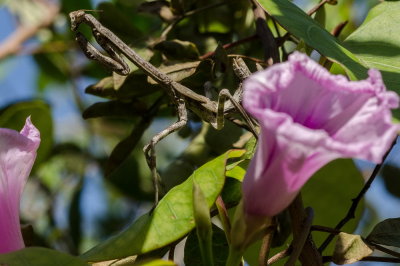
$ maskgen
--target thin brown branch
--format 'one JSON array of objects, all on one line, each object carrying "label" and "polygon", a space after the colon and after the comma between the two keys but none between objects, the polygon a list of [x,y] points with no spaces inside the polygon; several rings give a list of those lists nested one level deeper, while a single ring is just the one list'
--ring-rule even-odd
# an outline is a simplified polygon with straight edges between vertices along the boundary
[{"label": "thin brown branch", "polygon": [[317,225],[312,225],[311,227],[311,231],[315,231],[324,232],[335,234],[338,234],[342,231],[333,228]]},{"label": "thin brown branch", "polygon": [[[274,225],[271,230],[265,234],[264,238],[263,236],[262,244],[260,249],[259,258],[259,265],[262,266],[267,266],[269,265],[267,259],[268,258],[273,238],[276,228]],[[275,219],[273,219],[273,223],[276,224]]]},{"label": "thin brown branch", "polygon": [[347,19],[346,21],[340,23],[332,29],[331,34],[336,37],[338,37],[344,28],[348,23]]},{"label": "thin brown branch", "polygon": [[39,30],[48,26],[52,24],[58,14],[59,10],[59,6],[49,1],[42,1],[38,2],[43,6],[43,11],[46,15],[43,16],[43,20],[39,23],[35,25],[21,25],[4,41],[0,45],[0,59],[4,58],[11,55],[18,53],[21,49],[24,42],[32,37],[37,34]]},{"label": "thin brown branch", "polygon": [[[347,222],[354,218],[355,218],[355,213],[359,203],[366,193],[377,176],[382,166],[390,152],[394,146],[396,142],[396,140],[395,139],[390,148],[383,157],[382,162],[375,167],[371,175],[359,193],[356,197],[352,199],[352,204],[349,209],[346,215],[335,227],[336,230],[340,230]],[[329,244],[333,239],[335,235],[335,234],[331,233],[325,240],[321,245],[318,250],[322,253],[322,252]]]},{"label": "thin brown branch", "polygon": [[308,11],[307,14],[310,16],[315,13],[322,7],[331,0],[324,0],[320,2]]}]

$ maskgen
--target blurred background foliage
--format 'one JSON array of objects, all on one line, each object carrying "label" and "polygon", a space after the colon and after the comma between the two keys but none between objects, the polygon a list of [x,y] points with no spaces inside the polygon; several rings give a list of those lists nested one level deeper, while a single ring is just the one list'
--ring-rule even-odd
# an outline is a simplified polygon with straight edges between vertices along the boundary
[{"label": "blurred background foliage", "polygon": [[[42,141],[34,170],[26,188],[22,208],[22,220],[35,228],[28,238],[32,244],[55,248],[73,254],[80,254],[124,227],[152,206],[153,192],[150,174],[141,149],[152,136],[176,120],[174,107],[170,105],[163,90],[133,65],[127,77],[112,73],[95,62],[87,60],[76,44],[69,26],[68,12],[80,9],[94,10],[92,14],[143,57],[198,93],[203,93],[204,81],[211,81],[214,88],[228,88],[233,92],[239,83],[232,70],[231,59],[236,54],[245,55],[244,59],[252,71],[256,71],[256,63],[263,65],[264,53],[259,39],[254,37],[255,27],[252,9],[248,1],[173,0],[167,1],[116,0],[112,1],[68,0],[1,0],[0,5],[0,126],[17,129],[21,128],[26,117],[31,114],[34,123],[41,131]],[[204,124],[191,113],[189,125],[157,145],[158,168],[161,173],[166,191],[185,180],[192,172],[206,162],[233,147],[245,131],[229,123],[219,133]],[[307,186],[304,192],[305,202],[316,210],[316,223],[332,227],[344,215],[350,202],[362,186],[361,174],[349,159],[327,165]],[[392,209],[399,201],[400,192],[398,158],[392,156],[383,171],[383,178],[377,181],[377,188],[370,191],[358,232],[366,232],[383,217],[400,215],[400,211]],[[343,41],[362,23],[369,9],[380,1],[374,0],[339,0],[337,5],[328,5],[316,14],[316,19],[330,31],[340,23],[348,21],[338,38]],[[240,182],[233,178],[228,178],[223,192],[224,198],[234,205],[240,197]],[[308,10],[320,1],[314,0],[293,1],[304,10]],[[303,44],[288,40],[283,48],[288,52]],[[247,258],[250,264],[256,263],[254,253],[258,252],[256,244],[248,253]],[[275,37],[282,36],[286,30],[270,23]],[[365,163],[357,162],[363,174],[367,175],[372,167]],[[193,252],[193,233],[184,249]],[[351,233],[357,226],[355,221],[346,230]],[[282,240],[276,239],[281,245],[286,239],[283,225]],[[239,42],[240,43],[224,50],[223,45]],[[388,199],[382,208],[377,209],[383,198]],[[88,27],[81,31],[90,36]],[[215,238],[221,238],[221,233],[217,232]],[[334,201],[337,207],[329,207]]]}]

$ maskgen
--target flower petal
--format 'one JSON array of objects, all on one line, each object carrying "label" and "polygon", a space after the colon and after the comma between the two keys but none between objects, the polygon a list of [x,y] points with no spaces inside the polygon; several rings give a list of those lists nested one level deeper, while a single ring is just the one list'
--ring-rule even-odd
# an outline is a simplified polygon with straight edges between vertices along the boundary
[{"label": "flower petal", "polygon": [[351,157],[369,160],[379,163],[400,129],[399,125],[392,124],[391,108],[397,108],[399,101],[397,94],[386,91],[379,70],[370,70],[368,79],[361,81],[348,81],[344,76],[331,74],[324,68],[303,54],[297,52],[292,54],[287,62],[274,65],[249,77],[244,84],[243,104],[247,111],[260,121],[261,129],[259,145],[244,180],[245,208],[253,214],[274,215],[288,205],[312,174],[331,160],[342,157],[347,158]]},{"label": "flower petal", "polygon": [[23,189],[36,157],[36,151],[40,142],[40,133],[33,125],[28,117],[25,125],[19,134],[17,131],[0,128],[0,218],[0,253],[8,252],[20,249],[24,247],[24,245],[20,229],[19,214],[20,200]]}]

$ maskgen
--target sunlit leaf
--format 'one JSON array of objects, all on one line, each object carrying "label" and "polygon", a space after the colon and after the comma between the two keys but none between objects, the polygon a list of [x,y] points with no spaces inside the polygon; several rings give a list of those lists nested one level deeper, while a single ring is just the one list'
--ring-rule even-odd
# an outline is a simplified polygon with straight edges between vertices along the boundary
[{"label": "sunlit leaf", "polygon": [[400,36],[393,33],[398,31],[398,26],[400,22],[400,1],[384,1],[371,10],[365,22],[345,40],[344,45],[357,56],[364,65],[370,68],[376,68],[381,70],[386,86],[390,89],[400,93]]},{"label": "sunlit leaf", "polygon": [[310,17],[302,10],[292,3],[287,0],[258,0],[258,1],[268,13],[272,16],[289,32],[299,38],[305,41],[305,43],[317,50],[323,55],[337,62],[346,67],[347,73],[352,79],[358,78],[358,79],[366,77],[366,69],[361,63],[357,57],[344,47],[339,40],[334,37],[318,23]]},{"label": "sunlit leaf", "polygon": [[223,188],[225,177],[225,166],[227,158],[238,157],[242,155],[244,151],[234,150],[226,153],[207,163],[195,171],[190,178],[183,183],[171,189],[161,200],[155,209],[139,218],[124,231],[90,250],[81,256],[87,261],[100,261],[126,257],[132,255],[145,253],[159,248],[169,244],[179,239],[191,231],[194,227],[193,207],[192,196],[193,180],[197,183],[202,190],[210,208]]}]

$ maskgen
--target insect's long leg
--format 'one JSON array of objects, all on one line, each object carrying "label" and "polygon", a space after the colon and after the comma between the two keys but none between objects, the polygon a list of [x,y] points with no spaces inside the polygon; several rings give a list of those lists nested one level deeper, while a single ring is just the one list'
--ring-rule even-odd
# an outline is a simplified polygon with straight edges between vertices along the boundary
[{"label": "insect's long leg", "polygon": [[81,49],[88,58],[99,62],[109,69],[119,74],[123,75],[127,75],[129,72],[129,68],[124,61],[120,60],[114,60],[120,57],[119,56],[115,57],[115,56],[110,57],[106,56],[101,53],[91,44],[90,43],[82,33],[78,32],[76,32],[76,40]]},{"label": "insect's long leg", "polygon": [[92,31],[93,35],[97,42],[108,54],[122,69],[123,76],[124,75],[128,75],[130,71],[129,67],[125,61],[123,59],[115,50],[112,44],[108,42],[108,40],[95,28],[93,28]]},{"label": "insect's long leg", "polygon": [[224,123],[225,102],[228,98],[243,118],[246,123],[255,137],[257,138],[258,134],[255,126],[252,120],[247,113],[243,108],[234,98],[227,89],[222,89],[219,94],[218,101],[217,109],[216,122],[215,128],[217,129],[221,129],[223,127]]},{"label": "insect's long leg", "polygon": [[156,135],[151,139],[150,143],[145,146],[143,150],[145,154],[148,166],[151,170],[153,180],[154,184],[155,196],[155,205],[157,205],[159,200],[159,185],[160,179],[156,168],[156,164],[155,145],[161,140],[170,134],[180,129],[186,125],[188,120],[187,114],[187,110],[185,105],[185,101],[182,99],[177,99],[178,107],[178,121],[168,127]]}]

